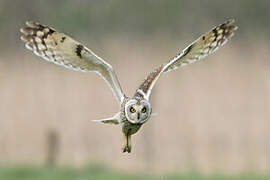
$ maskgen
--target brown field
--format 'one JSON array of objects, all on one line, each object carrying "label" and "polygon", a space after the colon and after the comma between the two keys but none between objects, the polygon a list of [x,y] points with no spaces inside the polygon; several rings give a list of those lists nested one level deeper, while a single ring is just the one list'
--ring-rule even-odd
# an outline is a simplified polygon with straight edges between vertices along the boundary
[{"label": "brown field", "polygon": [[[0,162],[32,162],[40,164],[46,163],[48,151],[48,137],[51,132],[55,132],[58,140],[55,151],[57,164],[70,164],[78,166],[91,163],[102,162],[115,168],[142,170],[146,168],[154,171],[199,169],[205,171],[214,171],[237,172],[252,169],[263,171],[269,170],[270,164],[270,143],[268,139],[270,135],[270,96],[269,45],[263,43],[243,48],[244,44],[237,46],[237,41],[233,40],[205,61],[194,64],[163,76],[156,86],[151,100],[153,104],[153,111],[159,115],[151,118],[147,124],[133,137],[133,152],[129,154],[121,154],[121,139],[122,135],[119,127],[100,124],[89,121],[96,119],[107,117],[118,111],[118,105],[110,90],[100,77],[93,73],[81,73],[68,70],[43,61],[21,47],[19,52],[15,54],[9,52],[0,57]],[[185,45],[156,40],[150,41],[137,40],[133,43],[121,42],[116,39],[110,39],[99,45],[102,49],[96,50],[95,45],[90,46],[98,54],[112,64],[118,75],[124,91],[130,96],[146,75],[158,65],[176,54],[177,47],[181,48]]]}]

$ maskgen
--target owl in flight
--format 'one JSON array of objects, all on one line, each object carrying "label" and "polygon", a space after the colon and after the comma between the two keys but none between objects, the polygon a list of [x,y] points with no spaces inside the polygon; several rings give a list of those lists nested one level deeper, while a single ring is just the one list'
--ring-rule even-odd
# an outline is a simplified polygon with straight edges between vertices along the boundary
[{"label": "owl in flight", "polygon": [[184,66],[198,61],[215,52],[219,47],[223,45],[232,37],[237,26],[233,25],[234,20],[229,20],[224,23],[214,28],[210,31],[204,34],[187,47],[170,61],[159,66],[146,77],[135,92],[133,97],[127,97],[122,90],[115,72],[110,64],[98,56],[85,46],[63,33],[59,32],[52,28],[30,21],[26,22],[26,27],[20,29],[22,34],[21,39],[25,44],[26,48],[34,52],[36,55],[41,57],[46,60],[73,70],[88,72],[97,72],[106,82],[109,85],[120,105],[120,111],[112,117],[95,121],[104,123],[113,124],[122,126],[123,138],[122,152],[131,152],[131,135],[137,132],[140,128],[151,116],[152,111],[151,104],[149,101],[152,89],[161,75]]}]

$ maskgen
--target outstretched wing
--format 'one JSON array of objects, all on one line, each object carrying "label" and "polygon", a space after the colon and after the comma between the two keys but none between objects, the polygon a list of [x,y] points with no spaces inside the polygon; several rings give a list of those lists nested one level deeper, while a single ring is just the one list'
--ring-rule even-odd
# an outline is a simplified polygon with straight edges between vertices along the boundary
[{"label": "outstretched wing", "polygon": [[218,26],[217,26],[207,33],[203,35],[186,48],[173,59],[167,63],[161,65],[148,75],[148,76],[138,88],[135,95],[144,97],[145,99],[149,99],[151,91],[157,80],[161,75],[161,74],[177,69],[186,65],[191,64],[200,60],[213,53],[220,47],[223,45],[233,36],[234,32],[237,28],[234,24],[233,26],[234,20],[229,20],[224,23]]},{"label": "outstretched wing", "polygon": [[65,34],[57,31],[47,26],[42,25],[38,23],[30,22],[26,22],[26,27],[20,29],[22,34],[21,38],[25,43],[26,48],[32,51],[37,55],[45,59],[46,60],[65,67],[70,69],[87,72],[95,72],[99,74],[108,84],[111,88],[114,94],[117,98],[120,103],[124,100],[124,94],[120,86],[119,82],[115,73],[111,65],[99,57],[86,47]]},{"label": "outstretched wing", "polygon": [[120,113],[119,111],[118,113],[117,113],[112,117],[101,119],[97,120],[93,120],[91,121],[97,122],[101,122],[107,124],[112,124],[116,125],[120,123],[121,122]]}]

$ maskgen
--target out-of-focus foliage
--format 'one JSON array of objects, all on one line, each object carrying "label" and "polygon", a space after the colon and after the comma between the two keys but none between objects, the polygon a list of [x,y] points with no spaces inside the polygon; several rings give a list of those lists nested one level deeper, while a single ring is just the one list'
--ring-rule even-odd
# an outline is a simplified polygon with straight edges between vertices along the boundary
[{"label": "out-of-focus foliage", "polygon": [[[13,1],[3,0],[0,3],[0,8],[1,40],[9,41],[9,47],[14,47],[18,37],[17,29],[27,20],[33,20],[48,24],[65,31],[74,33],[80,33],[86,36],[99,39],[109,34],[117,34],[128,33],[129,36],[135,35],[140,36],[144,35],[151,36],[151,34],[162,31],[167,33],[173,38],[185,35],[190,29],[201,28],[206,29],[229,18],[235,18],[240,28],[241,34],[241,38],[257,32],[258,36],[262,36],[266,34],[270,31],[269,14],[270,4],[270,0],[262,0],[258,1],[250,0],[221,0],[217,1],[213,0],[191,1],[187,0],[172,0],[168,1],[160,0],[138,0],[134,1],[118,0],[80,0],[76,1],[70,0],[60,0],[56,1],[52,0],[29,0],[25,1],[17,0]],[[2,48],[8,46],[1,44]],[[198,30],[198,34],[202,31]]]},{"label": "out-of-focus foliage", "polygon": [[136,179],[145,180],[158,180],[162,179],[171,180],[224,180],[268,180],[270,177],[266,175],[259,175],[252,173],[246,173],[235,175],[226,175],[218,174],[208,175],[204,175],[196,171],[178,174],[150,175],[139,173],[127,173],[116,170],[109,169],[102,166],[96,166],[92,165],[84,168],[53,168],[55,169],[43,167],[24,166],[4,167],[0,168],[0,179],[7,180],[68,180],[72,180],[76,179],[85,180],[102,180],[106,179],[111,180],[138,180]]}]

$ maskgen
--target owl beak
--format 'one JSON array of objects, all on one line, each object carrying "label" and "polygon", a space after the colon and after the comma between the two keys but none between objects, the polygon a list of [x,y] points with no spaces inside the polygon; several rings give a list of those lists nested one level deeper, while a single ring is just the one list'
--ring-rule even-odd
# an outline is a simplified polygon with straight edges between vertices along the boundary
[{"label": "owl beak", "polygon": [[137,114],[137,118],[139,121],[140,117],[140,113]]}]

